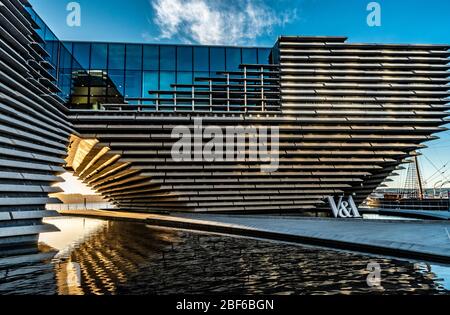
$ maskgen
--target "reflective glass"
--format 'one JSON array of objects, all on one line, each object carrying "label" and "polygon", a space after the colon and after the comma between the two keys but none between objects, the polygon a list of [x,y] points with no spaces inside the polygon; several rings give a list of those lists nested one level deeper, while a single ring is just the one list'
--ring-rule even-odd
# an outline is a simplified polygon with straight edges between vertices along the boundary
[{"label": "reflective glass", "polygon": [[218,71],[224,71],[225,69],[225,49],[223,48],[211,47],[210,50],[210,70],[211,72]]},{"label": "reflective glass", "polygon": [[192,84],[192,77],[193,73],[191,72],[178,72],[177,75],[177,83],[180,84]]},{"label": "reflective glass", "polygon": [[239,65],[241,64],[241,49],[239,48],[227,48],[226,51],[226,70],[231,71],[235,71],[239,69]]},{"label": "reflective glass", "polygon": [[175,59],[176,54],[176,50],[174,46],[161,46],[160,49],[160,70],[167,71],[171,71],[175,70],[175,69],[176,63],[175,65],[176,57]]},{"label": "reflective glass", "polygon": [[80,64],[84,69],[89,69],[90,63],[90,44],[86,43],[74,43],[73,46],[73,55],[74,57]]},{"label": "reflective glass", "polygon": [[269,58],[271,51],[271,49],[269,48],[259,48],[258,51],[258,63],[261,64],[268,64],[270,63]]},{"label": "reflective glass", "polygon": [[107,67],[107,44],[92,44],[91,49],[91,62],[90,69],[99,70],[106,69]]},{"label": "reflective glass", "polygon": [[142,92],[142,97],[150,97],[149,92],[150,91],[154,91],[159,90],[159,76],[157,71],[145,71],[143,74],[143,82],[142,87],[143,85]]},{"label": "reflective glass", "polygon": [[194,50],[194,71],[209,71],[209,48],[205,47],[195,47]]},{"label": "reflective glass", "polygon": [[155,45],[144,45],[143,49],[144,51],[143,69],[146,70],[159,70],[159,46]]},{"label": "reflective glass", "polygon": [[125,61],[125,45],[121,44],[110,44],[109,46],[108,67],[110,69],[124,69]]},{"label": "reflective glass", "polygon": [[172,90],[171,84],[174,84],[175,82],[175,72],[163,71],[161,71],[160,74],[160,90]]},{"label": "reflective glass", "polygon": [[192,66],[193,51],[192,47],[178,47],[177,50],[177,71],[192,71],[193,67]]},{"label": "reflective glass", "polygon": [[126,47],[126,70],[141,70],[142,64],[142,45],[128,44]]},{"label": "reflective glass", "polygon": [[125,97],[130,97],[134,98],[137,97],[141,97],[142,76],[140,71],[136,71],[132,70],[132,71],[127,70],[125,74]]},{"label": "reflective glass", "polygon": [[258,56],[257,49],[253,48],[243,48],[242,51],[242,63],[245,64],[256,64],[257,62]]},{"label": "reflective glass", "polygon": [[[114,84],[117,91],[123,95],[124,89],[124,71],[122,70],[109,70],[108,73],[109,77],[112,81]],[[108,92],[108,94],[112,96],[116,96],[116,94],[110,92],[114,91],[113,89],[109,89]]]}]

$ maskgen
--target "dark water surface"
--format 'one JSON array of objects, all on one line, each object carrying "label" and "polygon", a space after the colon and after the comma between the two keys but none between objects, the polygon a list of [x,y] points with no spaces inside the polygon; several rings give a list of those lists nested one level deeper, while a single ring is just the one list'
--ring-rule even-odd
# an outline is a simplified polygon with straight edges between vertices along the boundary
[{"label": "dark water surface", "polygon": [[[143,224],[65,217],[46,221],[59,227],[61,232],[41,235],[40,251],[54,257],[44,258],[34,262],[26,262],[0,266],[0,294],[177,294],[181,293],[198,294],[450,294],[450,266],[441,266],[332,250],[274,242],[150,227]],[[367,282],[369,271],[368,265],[380,267],[380,286]]]}]

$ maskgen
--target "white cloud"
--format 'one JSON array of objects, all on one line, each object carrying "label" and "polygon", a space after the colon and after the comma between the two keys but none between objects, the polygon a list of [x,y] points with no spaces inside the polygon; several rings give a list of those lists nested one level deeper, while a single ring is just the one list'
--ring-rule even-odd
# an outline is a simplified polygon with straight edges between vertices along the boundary
[{"label": "white cloud", "polygon": [[[252,42],[258,37],[267,34],[271,34],[273,27],[280,26],[290,22],[296,18],[296,10],[289,12],[276,12],[261,0],[149,0],[154,10],[154,17],[153,21],[159,28],[159,39],[167,39],[176,38],[189,43],[212,44],[227,44],[234,45]],[[148,32],[144,37],[148,39]]]}]

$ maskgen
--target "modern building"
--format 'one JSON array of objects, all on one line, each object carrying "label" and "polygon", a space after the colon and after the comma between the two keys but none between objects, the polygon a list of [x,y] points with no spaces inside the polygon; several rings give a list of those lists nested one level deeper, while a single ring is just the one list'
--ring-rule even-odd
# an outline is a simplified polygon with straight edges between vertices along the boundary
[{"label": "modern building", "polygon": [[[449,90],[449,45],[358,44],[346,42],[346,37],[308,37],[280,36],[273,47],[240,47],[64,42],[59,41],[25,0],[0,0],[0,245],[15,245],[36,242],[38,233],[51,230],[41,219],[49,214],[44,205],[54,201],[47,195],[59,191],[54,186],[62,172],[69,170],[121,209],[137,211],[206,211],[244,213],[267,212],[304,212],[327,211],[326,196],[352,195],[356,203],[360,203],[429,140],[437,139],[436,133],[445,130]],[[245,129],[244,157],[231,159],[195,159],[196,147],[187,159],[175,160],[172,150],[179,139],[173,137],[174,129],[182,127],[196,137],[199,121],[203,131],[208,129],[225,134],[228,129]],[[276,130],[276,141],[270,141],[270,158],[277,156],[277,168],[269,171],[263,170],[261,160],[251,159],[252,152],[265,141],[259,133],[253,139],[248,130]]]}]

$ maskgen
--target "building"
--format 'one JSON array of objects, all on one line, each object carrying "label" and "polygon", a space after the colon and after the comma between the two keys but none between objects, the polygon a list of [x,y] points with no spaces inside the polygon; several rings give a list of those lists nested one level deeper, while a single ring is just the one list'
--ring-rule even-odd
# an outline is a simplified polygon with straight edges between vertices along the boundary
[{"label": "building", "polygon": [[[59,181],[58,175],[68,169],[123,210],[147,211],[207,211],[244,213],[267,212],[305,212],[328,211],[325,198],[329,196],[352,195],[359,204],[407,159],[445,128],[448,105],[449,45],[348,44],[345,37],[304,37],[280,36],[273,47],[240,47],[60,42],[25,0],[0,0],[0,98],[0,245],[13,245],[36,242],[38,233],[51,230],[41,219],[46,216],[45,205],[53,201],[47,194],[57,192],[53,184]],[[182,126],[194,135],[200,121],[203,128],[222,132],[237,127],[254,130],[276,130],[277,138],[270,145],[277,160],[277,168],[264,172],[261,160],[252,159],[251,154],[261,142],[261,135],[245,138],[244,157],[225,160],[194,159],[195,152],[186,160],[174,160],[172,150],[177,139],[173,137],[174,128]]]}]

